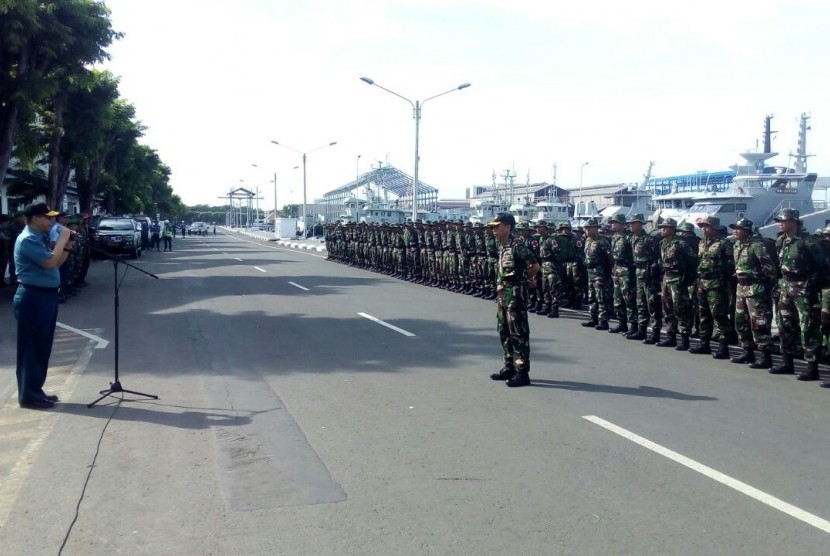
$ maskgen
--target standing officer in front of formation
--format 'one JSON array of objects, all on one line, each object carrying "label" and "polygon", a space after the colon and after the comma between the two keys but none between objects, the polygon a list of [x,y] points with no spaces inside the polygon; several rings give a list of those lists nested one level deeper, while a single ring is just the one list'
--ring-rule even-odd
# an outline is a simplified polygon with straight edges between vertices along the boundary
[{"label": "standing officer in front of formation", "polygon": [[776,242],[781,274],[779,281],[779,299],[777,307],[781,322],[780,333],[783,364],[768,371],[772,374],[791,374],[795,372],[793,361],[799,338],[804,349],[804,358],[807,363],[807,370],[797,376],[798,380],[807,381],[818,380],[818,355],[820,344],[819,320],[820,316],[819,293],[828,278],[828,264],[824,254],[814,238],[801,230],[798,210],[787,208],[780,211],[775,219],[778,223],[780,234]]},{"label": "standing officer in front of formation", "polygon": [[[744,353],[731,359],[732,363],[747,364],[754,369],[768,369],[772,367],[771,354],[771,323],[770,319],[772,290],[776,283],[777,271],[774,262],[760,239],[752,237],[753,224],[750,220],[743,218],[730,225],[735,241],[733,248],[734,268],[737,281],[735,300],[735,327]],[[761,360],[756,360],[755,353],[756,347],[761,353]]]},{"label": "standing officer in front of formation", "polygon": [[584,327],[593,327],[598,330],[608,330],[608,322],[610,315],[612,291],[611,286],[611,244],[607,238],[599,234],[599,221],[595,218],[589,218],[584,225],[586,236],[584,244],[584,258],[587,269],[588,279],[589,320],[580,324]]},{"label": "standing officer in front of formation", "polygon": [[611,240],[612,247],[611,251],[613,262],[612,276],[613,288],[613,305],[619,324],[613,328],[609,329],[609,333],[627,333],[629,323],[633,329],[637,326],[636,294],[632,244],[632,239],[626,228],[626,217],[622,214],[617,214],[610,219],[611,229],[613,233]]},{"label": "standing officer in front of formation", "polygon": [[[679,351],[685,351],[689,349],[689,339],[693,319],[689,295],[689,287],[693,280],[696,272],[696,257],[687,243],[681,240],[677,235],[677,223],[673,218],[668,218],[657,226],[660,228],[662,238],[660,246],[660,262],[663,274],[662,283],[662,298],[664,319],[668,326],[666,338],[655,345],[659,347],[674,347]],[[678,331],[681,337],[680,344],[676,343]]]},{"label": "standing officer in front of formation", "polygon": [[704,236],[698,247],[698,267],[695,293],[698,302],[700,341],[697,347],[690,349],[690,353],[711,354],[710,342],[716,327],[718,334],[718,350],[712,355],[716,359],[729,359],[729,338],[730,326],[729,313],[730,309],[729,304],[732,277],[734,273],[734,260],[731,242],[721,234],[723,228],[718,217],[710,216],[697,222]]},{"label": "standing officer in front of formation", "polygon": [[504,352],[504,367],[498,372],[489,376],[493,380],[505,380],[508,387],[517,387],[530,385],[529,372],[529,330],[527,310],[528,306],[527,287],[535,287],[535,276],[540,266],[525,242],[518,239],[514,232],[516,224],[513,215],[509,213],[500,213],[487,226],[493,228],[495,237],[498,243],[497,284],[496,288],[498,301],[497,318],[497,328]]}]

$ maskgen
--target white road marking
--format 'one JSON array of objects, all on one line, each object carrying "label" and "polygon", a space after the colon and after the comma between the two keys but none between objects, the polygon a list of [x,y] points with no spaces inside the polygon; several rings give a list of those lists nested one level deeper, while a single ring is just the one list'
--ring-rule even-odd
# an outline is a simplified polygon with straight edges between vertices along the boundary
[{"label": "white road marking", "polygon": [[252,267],[259,271],[264,273],[268,272],[266,270],[261,268],[257,266]]},{"label": "white road marking", "polygon": [[417,336],[412,333],[400,328],[385,322],[375,317],[365,313],[359,312],[358,315],[368,319],[379,324],[395,331],[405,336],[412,337]]},{"label": "white road marking", "polygon": [[309,288],[307,288],[296,283],[292,282],[289,281],[288,283],[295,287],[304,291],[310,291]]},{"label": "white road marking", "polygon": [[233,239],[237,241],[250,243],[256,245],[260,247],[265,247],[277,251],[291,251],[291,252],[305,255],[323,259],[327,259],[327,256],[319,255],[309,252],[301,250],[288,249],[281,247],[275,247],[270,245],[264,244],[260,241],[258,242],[245,239],[232,235],[227,234],[226,237]]},{"label": "white road marking", "polygon": [[240,262],[243,262],[243,259],[239,258],[236,258],[234,259]]},{"label": "white road marking", "polygon": [[56,325],[57,326],[64,329],[89,339],[96,342],[95,349],[103,349],[107,347],[109,343],[109,341],[88,332],[57,322]]},{"label": "white road marking", "polygon": [[763,503],[825,532],[830,534],[830,523],[826,520],[792,505],[749,485],[646,439],[614,424],[595,416],[583,416],[583,418],[593,423],[682,465]]}]

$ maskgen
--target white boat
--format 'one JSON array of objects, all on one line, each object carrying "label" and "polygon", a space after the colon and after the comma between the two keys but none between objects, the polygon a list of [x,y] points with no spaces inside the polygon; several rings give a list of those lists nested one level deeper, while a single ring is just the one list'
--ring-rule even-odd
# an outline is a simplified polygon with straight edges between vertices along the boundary
[{"label": "white boat", "polygon": [[477,223],[486,224],[494,219],[497,214],[509,211],[509,206],[506,204],[497,200],[485,199],[476,199],[470,203],[473,211],[468,220],[475,224]]},{"label": "white boat", "polygon": [[551,228],[557,228],[560,223],[565,222],[569,222],[569,214],[568,205],[562,203],[550,201],[541,201],[534,204],[535,213],[531,220],[534,224],[541,220],[545,220]]}]

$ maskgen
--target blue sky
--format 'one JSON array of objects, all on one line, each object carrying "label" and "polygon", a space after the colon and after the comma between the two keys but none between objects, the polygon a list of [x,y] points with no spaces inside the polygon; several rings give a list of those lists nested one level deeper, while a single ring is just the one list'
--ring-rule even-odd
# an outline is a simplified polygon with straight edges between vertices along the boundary
[{"label": "blue sky", "polygon": [[126,35],[109,49],[113,60],[104,65],[121,78],[121,94],[136,106],[139,119],[149,128],[144,139],[173,170],[172,186],[187,204],[219,204],[221,195],[233,187],[260,188],[265,206],[273,204],[273,173],[278,173],[279,204],[303,201],[299,154],[270,143],[272,139],[303,152],[337,140],[338,145],[308,154],[308,200],[341,185],[383,160],[411,174],[414,166],[414,124],[408,103],[358,79],[363,75],[408,98],[422,100],[468,81],[473,86],[427,102],[421,115],[420,180],[439,188],[443,198],[463,197],[466,186],[490,183],[492,172],[515,168],[517,183],[551,181],[556,164],[558,185],[577,188],[584,161],[584,184],[638,182],[652,160],[656,176],[725,169],[739,160],[738,152],[756,147],[766,113],[774,114],[776,164],[785,165],[795,147],[798,115],[811,113],[809,170],[830,176],[830,78],[826,57],[830,50],[830,3],[819,1],[754,0],[749,8],[740,0],[684,2],[608,1],[555,2],[476,0],[306,0],[302,2],[279,0],[107,0],[115,29]]}]

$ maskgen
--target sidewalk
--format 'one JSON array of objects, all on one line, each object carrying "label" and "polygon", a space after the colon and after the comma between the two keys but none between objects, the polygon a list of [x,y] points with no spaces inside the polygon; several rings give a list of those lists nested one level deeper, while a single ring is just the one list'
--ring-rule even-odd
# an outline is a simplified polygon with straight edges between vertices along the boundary
[{"label": "sidewalk", "polygon": [[326,252],[325,242],[320,238],[314,238],[304,239],[300,238],[294,239],[284,238],[276,239],[273,233],[264,231],[241,228],[234,228],[216,227],[227,234],[234,234],[253,238],[265,241],[270,241],[282,246],[296,249],[313,250],[319,252]]}]

